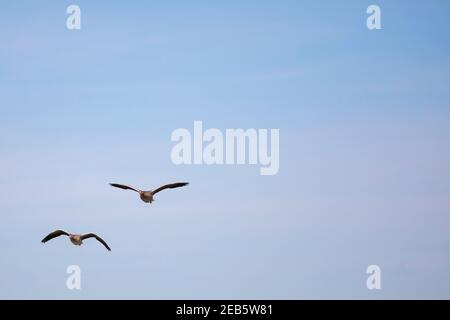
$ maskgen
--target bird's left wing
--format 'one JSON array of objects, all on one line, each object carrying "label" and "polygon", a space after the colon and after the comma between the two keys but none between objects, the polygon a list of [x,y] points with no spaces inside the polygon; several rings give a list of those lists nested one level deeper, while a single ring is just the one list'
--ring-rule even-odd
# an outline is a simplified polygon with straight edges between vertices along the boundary
[{"label": "bird's left wing", "polygon": [[40,242],[45,243],[48,241],[52,239],[60,236],[63,235],[69,236],[70,235],[66,232],[62,230],[57,230],[49,234]]},{"label": "bird's left wing", "polygon": [[114,183],[110,183],[111,186],[122,189],[127,190],[132,190],[138,192],[138,193],[141,192],[140,190],[134,187],[127,185],[120,184]]}]

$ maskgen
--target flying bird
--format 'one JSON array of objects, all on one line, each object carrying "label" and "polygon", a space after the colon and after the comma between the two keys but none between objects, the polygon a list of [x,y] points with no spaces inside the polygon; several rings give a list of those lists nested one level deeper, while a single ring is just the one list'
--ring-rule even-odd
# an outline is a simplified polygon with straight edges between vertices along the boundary
[{"label": "flying bird", "polygon": [[83,240],[90,238],[94,238],[104,245],[107,250],[110,251],[112,250],[110,248],[104,240],[95,234],[94,233],[80,234],[71,234],[66,232],[62,230],[57,230],[47,235],[41,242],[44,243],[54,238],[58,237],[62,235],[68,236],[70,240],[74,245],[78,245],[79,246],[83,244]]},{"label": "flying bird", "polygon": [[126,185],[118,184],[114,183],[110,183],[111,186],[122,189],[127,190],[132,190],[138,193],[139,193],[141,200],[147,203],[152,203],[154,200],[154,195],[159,192],[166,189],[170,189],[182,187],[187,185],[190,183],[184,182],[176,182],[178,183],[167,184],[160,187],[154,190],[145,191]]}]

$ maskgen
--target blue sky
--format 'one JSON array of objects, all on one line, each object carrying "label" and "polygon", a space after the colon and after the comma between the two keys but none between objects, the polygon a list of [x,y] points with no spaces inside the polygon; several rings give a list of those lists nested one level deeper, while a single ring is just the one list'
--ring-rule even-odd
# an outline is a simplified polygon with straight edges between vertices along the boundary
[{"label": "blue sky", "polygon": [[[450,45],[448,41],[450,3],[439,1],[358,1],[188,1],[128,1],[115,4],[110,1],[0,1],[0,225],[0,298],[63,299],[179,299],[420,298],[450,298],[450,160]],[[258,166],[175,166],[170,159],[172,131],[178,128],[192,129],[194,120],[202,120],[205,128],[280,128],[280,172],[274,176],[260,176]],[[177,180],[190,181],[190,187],[160,193],[150,207],[137,199],[136,195],[109,187],[108,182],[121,182],[149,188]],[[110,244],[112,252],[89,240],[81,247],[72,246],[66,239],[57,239],[43,246],[40,241],[48,232],[61,228],[74,232],[96,231]],[[375,2],[382,8],[382,30],[370,31],[366,28],[366,8]],[[366,290],[366,268],[373,263],[382,269],[382,291]],[[66,7],[74,2],[81,7],[82,30],[66,30]],[[73,291],[66,289],[66,268],[75,263],[82,269],[82,290]]]}]

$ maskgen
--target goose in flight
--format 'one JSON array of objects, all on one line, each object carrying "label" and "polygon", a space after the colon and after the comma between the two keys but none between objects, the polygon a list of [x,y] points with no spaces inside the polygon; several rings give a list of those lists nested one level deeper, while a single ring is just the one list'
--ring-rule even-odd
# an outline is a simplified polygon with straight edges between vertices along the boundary
[{"label": "goose in flight", "polygon": [[94,238],[104,245],[107,250],[111,252],[111,250],[105,241],[94,233],[80,234],[70,234],[62,230],[57,230],[47,235],[41,242],[44,243],[54,238],[58,237],[62,235],[68,236],[70,240],[74,245],[78,245],[79,246],[83,244],[83,240],[90,238]]},{"label": "goose in flight", "polygon": [[153,198],[155,194],[165,189],[171,188],[170,189],[182,187],[187,185],[190,183],[184,182],[179,182],[177,183],[167,184],[160,187],[154,190],[145,191],[126,185],[118,184],[114,183],[110,183],[111,186],[122,189],[128,190],[132,190],[138,193],[139,193],[141,200],[147,203],[151,203],[155,200]]}]

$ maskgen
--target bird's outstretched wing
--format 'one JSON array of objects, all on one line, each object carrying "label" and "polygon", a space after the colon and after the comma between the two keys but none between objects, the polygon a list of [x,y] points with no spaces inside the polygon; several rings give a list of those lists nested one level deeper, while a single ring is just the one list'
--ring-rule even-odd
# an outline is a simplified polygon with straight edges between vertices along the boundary
[{"label": "bird's outstretched wing", "polygon": [[49,234],[40,242],[45,243],[48,241],[52,239],[60,236],[63,235],[69,236],[70,235],[66,232],[62,230],[57,230]]},{"label": "bird's outstretched wing", "polygon": [[107,250],[110,251],[112,250],[110,248],[104,240],[95,234],[93,233],[89,233],[81,236],[81,239],[84,240],[90,238],[94,238],[104,245]]},{"label": "bird's outstretched wing", "polygon": [[128,190],[132,190],[138,192],[138,193],[141,192],[140,190],[130,186],[126,185],[118,184],[114,183],[110,183],[111,186],[122,189]]},{"label": "bird's outstretched wing", "polygon": [[189,184],[188,182],[180,182],[176,183],[168,184],[162,186],[158,188],[153,191],[152,190],[152,194],[155,194],[165,189],[170,188],[176,188],[185,186]]}]

